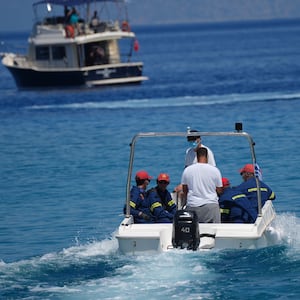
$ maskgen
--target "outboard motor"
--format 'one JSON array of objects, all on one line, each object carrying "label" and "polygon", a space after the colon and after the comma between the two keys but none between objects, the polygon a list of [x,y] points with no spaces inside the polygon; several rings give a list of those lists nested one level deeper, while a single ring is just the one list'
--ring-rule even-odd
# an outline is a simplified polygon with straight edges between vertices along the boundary
[{"label": "outboard motor", "polygon": [[178,210],[175,215],[173,223],[172,242],[173,247],[178,248],[184,249],[185,248],[189,250],[197,250],[200,242],[199,228],[198,219],[196,213],[192,211]]}]

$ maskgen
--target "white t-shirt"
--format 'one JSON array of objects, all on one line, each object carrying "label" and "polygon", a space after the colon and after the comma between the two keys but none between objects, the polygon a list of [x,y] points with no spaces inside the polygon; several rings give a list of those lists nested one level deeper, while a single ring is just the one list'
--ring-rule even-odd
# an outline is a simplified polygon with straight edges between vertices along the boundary
[{"label": "white t-shirt", "polygon": [[[193,164],[197,163],[197,157],[196,153],[195,148],[191,147],[186,150],[185,162],[185,166],[189,166]],[[216,165],[213,152],[206,146],[202,144],[201,143],[201,147],[203,147],[207,149],[208,153],[208,164],[213,165],[211,166],[216,166]]]},{"label": "white t-shirt", "polygon": [[222,187],[222,178],[220,170],[216,167],[212,166],[207,163],[197,163],[191,165],[184,169],[182,176],[181,183],[188,186],[187,202],[187,206],[194,207],[202,206],[202,205],[210,203],[218,204],[218,196],[216,190],[217,187]]}]

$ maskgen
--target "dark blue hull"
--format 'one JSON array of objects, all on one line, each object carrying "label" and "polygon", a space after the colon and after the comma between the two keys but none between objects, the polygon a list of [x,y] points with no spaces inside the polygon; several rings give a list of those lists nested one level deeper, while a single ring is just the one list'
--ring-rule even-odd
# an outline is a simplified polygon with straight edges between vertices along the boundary
[{"label": "dark blue hull", "polygon": [[148,78],[142,77],[142,70],[143,66],[140,62],[135,64],[127,64],[123,66],[108,66],[95,69],[94,67],[72,71],[66,70],[50,71],[31,69],[27,69],[11,66],[7,66],[8,69],[14,77],[16,84],[19,88],[50,87],[57,86],[55,87],[82,86],[88,86],[122,84],[138,83]]}]

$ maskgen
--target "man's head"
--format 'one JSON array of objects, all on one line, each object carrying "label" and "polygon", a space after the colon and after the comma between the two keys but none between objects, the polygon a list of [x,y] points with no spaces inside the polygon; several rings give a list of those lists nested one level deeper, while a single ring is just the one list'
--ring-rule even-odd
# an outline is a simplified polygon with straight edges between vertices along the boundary
[{"label": "man's head", "polygon": [[162,173],[158,175],[157,180],[157,184],[159,188],[160,189],[165,190],[169,184],[170,182],[170,178],[168,174],[166,173]]},{"label": "man's head", "polygon": [[[199,135],[187,135],[187,141],[192,144],[193,147],[195,147],[200,144],[201,144],[201,136]],[[190,130],[190,133],[196,133],[199,131],[195,130]]]},{"label": "man's head", "polygon": [[251,164],[246,164],[244,167],[239,170],[239,172],[242,177],[244,181],[246,181],[250,178],[254,176],[254,166]]},{"label": "man's head", "polygon": [[228,179],[224,177],[222,179],[222,185],[224,189],[230,187],[230,183],[229,179]]},{"label": "man's head", "polygon": [[152,178],[148,173],[149,172],[147,172],[143,170],[137,172],[135,178],[137,186],[143,185],[144,184],[148,185],[150,182]]},{"label": "man's head", "polygon": [[197,148],[196,152],[197,156],[197,160],[198,162],[207,163],[208,159],[208,153],[207,148],[202,147],[198,147],[200,148]]}]

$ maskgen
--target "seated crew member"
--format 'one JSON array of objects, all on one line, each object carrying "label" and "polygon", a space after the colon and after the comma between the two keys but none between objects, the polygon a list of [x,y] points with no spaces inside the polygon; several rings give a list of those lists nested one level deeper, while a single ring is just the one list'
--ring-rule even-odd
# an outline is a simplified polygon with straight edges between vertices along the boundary
[{"label": "seated crew member", "polygon": [[173,219],[176,212],[176,205],[170,193],[167,189],[168,184],[169,186],[170,180],[169,175],[165,173],[160,173],[157,178],[157,186],[153,188],[148,191],[148,196],[147,196],[149,203],[151,212],[155,219],[155,223],[168,223],[173,222]]},{"label": "seated crew member", "polygon": [[[256,179],[254,175],[254,166],[251,164],[246,164],[243,168],[239,170],[239,172],[242,177],[244,181],[239,185],[236,188],[242,193],[246,195],[249,200],[250,200],[252,205],[256,210],[258,213],[258,205],[257,190]],[[274,200],[276,197],[275,193],[274,193],[270,187],[263,182],[264,181],[259,180],[261,195],[261,204],[263,208],[263,206],[267,200]]]},{"label": "seated crew member", "polygon": [[103,64],[107,63],[107,58],[105,54],[105,52],[103,48],[97,45],[95,45],[90,48],[88,53],[89,53],[86,59],[86,64],[87,66]]},{"label": "seated crew member", "polygon": [[226,178],[222,178],[223,189],[223,193],[219,197],[219,203],[221,215],[221,223],[254,223],[257,216],[257,212],[252,206],[245,194],[243,194],[238,190],[230,186],[230,181]]},{"label": "seated crew member", "polygon": [[94,65],[97,65],[106,63],[105,54],[105,53],[102,47],[98,46],[95,46],[93,52],[94,50]]},{"label": "seated crew member", "polygon": [[[152,178],[146,171],[142,170],[137,172],[135,177],[136,185],[131,188],[130,195],[130,213],[134,219],[134,223],[147,223],[152,222],[153,218],[151,214],[150,209],[149,202],[146,196],[146,189],[150,182]],[[124,212],[125,214],[125,207]]]}]

